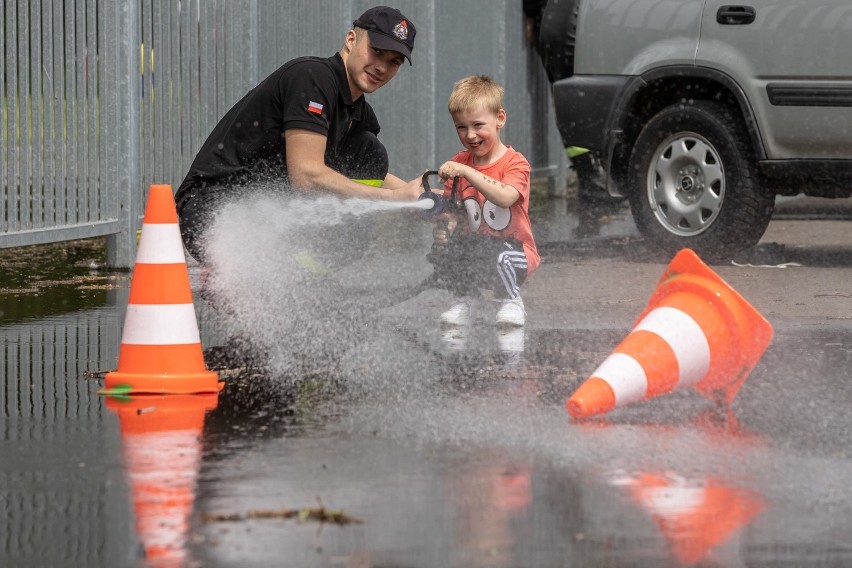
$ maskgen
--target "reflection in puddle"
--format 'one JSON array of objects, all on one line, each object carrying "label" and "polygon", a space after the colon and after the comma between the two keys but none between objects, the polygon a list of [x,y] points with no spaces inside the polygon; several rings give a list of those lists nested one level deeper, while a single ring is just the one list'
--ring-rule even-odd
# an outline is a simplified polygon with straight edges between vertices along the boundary
[{"label": "reflection in puddle", "polygon": [[[717,475],[684,474],[672,469],[629,471],[622,470],[612,471],[606,475],[608,484],[622,489],[627,496],[653,519],[657,528],[666,541],[675,561],[684,566],[691,566],[707,560],[726,543],[734,542],[742,532],[767,506],[765,500],[758,492]],[[741,446],[745,448],[754,448],[762,444],[758,437],[742,430],[733,412],[728,410],[723,417],[711,411],[701,415],[692,424],[710,447],[720,445]],[[661,425],[647,425],[643,427],[661,436],[675,434],[674,428]]]},{"label": "reflection in puddle", "polygon": [[680,564],[689,566],[704,560],[713,549],[733,538],[765,508],[763,500],[755,493],[744,488],[730,485],[723,480],[712,478],[688,478],[673,472],[638,472],[631,474],[615,474],[609,482],[625,489],[636,503],[643,507],[654,520],[662,534],[666,539],[674,556]]},{"label": "reflection in puddle", "polygon": [[453,532],[459,563],[465,566],[512,566],[523,560],[514,556],[520,537],[512,520],[522,519],[528,514],[532,500],[532,468],[524,462],[504,463],[500,459],[489,460],[485,459],[476,467],[465,467],[450,478],[451,488],[447,495],[450,501],[446,505],[454,514]]},{"label": "reflection in puddle", "polygon": [[136,517],[136,529],[145,553],[146,563],[152,567],[183,566],[187,564],[187,544],[201,458],[201,436],[206,411],[214,409],[217,405],[217,394],[179,396],[181,395],[107,398],[105,405],[119,416],[122,441],[122,452]]},{"label": "reflection in puddle", "polygon": [[490,326],[476,326],[469,324],[460,326],[453,326],[443,325],[440,330],[442,351],[451,354],[469,351],[472,357],[477,357],[479,351],[484,351],[488,358],[496,354],[495,361],[506,368],[516,368],[522,365],[526,333],[525,328],[512,326],[491,328]]}]

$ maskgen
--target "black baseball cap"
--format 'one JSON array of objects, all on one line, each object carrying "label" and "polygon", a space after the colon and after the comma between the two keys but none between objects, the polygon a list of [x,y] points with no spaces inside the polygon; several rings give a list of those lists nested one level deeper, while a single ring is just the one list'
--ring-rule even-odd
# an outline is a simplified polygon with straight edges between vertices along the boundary
[{"label": "black baseball cap", "polygon": [[413,49],[416,32],[415,26],[399,10],[385,6],[376,6],[366,11],[354,22],[353,26],[366,30],[372,45],[380,49],[396,51],[403,54],[412,65],[411,54]]}]

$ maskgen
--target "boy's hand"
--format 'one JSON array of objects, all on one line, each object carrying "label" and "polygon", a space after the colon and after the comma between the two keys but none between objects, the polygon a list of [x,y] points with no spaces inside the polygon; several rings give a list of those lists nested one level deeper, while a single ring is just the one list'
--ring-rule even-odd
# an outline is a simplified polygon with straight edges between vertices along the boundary
[{"label": "boy's hand", "polygon": [[460,163],[452,161],[446,161],[438,170],[439,174],[443,179],[447,179],[455,177],[467,177],[470,167]]},{"label": "boy's hand", "polygon": [[457,226],[458,222],[455,216],[449,213],[441,213],[436,218],[436,225],[433,231],[433,243],[432,250],[436,252],[443,252],[448,244],[449,238]]}]

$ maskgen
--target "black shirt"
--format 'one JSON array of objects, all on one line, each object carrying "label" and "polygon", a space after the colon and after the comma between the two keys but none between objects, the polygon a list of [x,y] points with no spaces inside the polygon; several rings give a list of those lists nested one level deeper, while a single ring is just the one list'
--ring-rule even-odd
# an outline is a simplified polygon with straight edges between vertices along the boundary
[{"label": "black shirt", "polygon": [[329,58],[301,57],[287,62],[250,91],[228,111],[215,127],[199,151],[176,195],[178,201],[187,189],[206,185],[243,185],[268,181],[287,182],[284,135],[285,129],[298,128],[316,132],[327,136],[325,156],[326,164],[333,160],[348,135],[365,130],[378,135],[380,127],[374,112],[363,96],[352,102],[343,60],[338,53]]}]

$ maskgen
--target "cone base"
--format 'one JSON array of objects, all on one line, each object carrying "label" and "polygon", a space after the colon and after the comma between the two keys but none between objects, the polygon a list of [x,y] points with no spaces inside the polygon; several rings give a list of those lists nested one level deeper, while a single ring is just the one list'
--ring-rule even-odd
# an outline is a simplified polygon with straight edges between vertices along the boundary
[{"label": "cone base", "polygon": [[698,392],[715,402],[732,403],[742,385],[766,350],[774,334],[773,327],[758,310],[707,265],[690,249],[683,249],[673,259],[659,283],[652,297],[640,318],[659,305],[664,303],[676,292],[691,293],[715,306],[727,323],[730,336],[729,361],[725,366],[716,365],[695,387]]},{"label": "cone base", "polygon": [[106,374],[104,388],[98,391],[98,394],[109,395],[154,394],[189,394],[218,393],[224,386],[224,382],[218,381],[218,374],[213,371],[203,371],[196,373],[177,375],[172,374],[158,375],[149,375],[114,371]]}]

